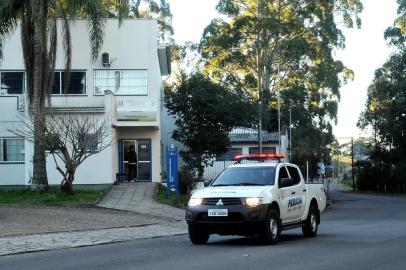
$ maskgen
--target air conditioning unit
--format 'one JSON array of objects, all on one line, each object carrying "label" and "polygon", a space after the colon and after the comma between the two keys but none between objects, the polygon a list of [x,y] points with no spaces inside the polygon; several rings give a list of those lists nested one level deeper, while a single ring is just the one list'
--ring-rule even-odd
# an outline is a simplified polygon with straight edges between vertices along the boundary
[{"label": "air conditioning unit", "polygon": [[110,61],[110,57],[109,53],[105,53],[107,52],[103,53],[102,54],[102,63],[104,67],[110,67],[111,62]]}]

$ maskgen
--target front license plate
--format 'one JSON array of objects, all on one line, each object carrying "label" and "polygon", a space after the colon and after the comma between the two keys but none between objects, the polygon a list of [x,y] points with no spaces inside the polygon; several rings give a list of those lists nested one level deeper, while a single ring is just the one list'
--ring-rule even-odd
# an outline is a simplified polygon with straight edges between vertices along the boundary
[{"label": "front license plate", "polygon": [[228,209],[209,209],[208,212],[208,216],[214,217],[215,216],[228,216]]}]

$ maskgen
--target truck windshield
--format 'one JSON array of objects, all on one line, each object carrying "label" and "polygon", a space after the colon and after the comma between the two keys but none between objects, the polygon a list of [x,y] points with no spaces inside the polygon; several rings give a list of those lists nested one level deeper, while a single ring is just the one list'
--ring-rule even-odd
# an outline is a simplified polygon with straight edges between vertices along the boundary
[{"label": "truck windshield", "polygon": [[266,167],[234,167],[228,168],[221,173],[213,182],[211,186],[254,186],[273,185],[274,181],[275,167],[268,166]]}]

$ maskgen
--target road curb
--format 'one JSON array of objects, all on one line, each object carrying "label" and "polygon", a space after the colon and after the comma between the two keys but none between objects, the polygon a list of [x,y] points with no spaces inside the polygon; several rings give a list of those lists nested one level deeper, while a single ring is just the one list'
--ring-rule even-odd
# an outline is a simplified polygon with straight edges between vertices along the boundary
[{"label": "road curb", "polygon": [[71,248],[102,245],[106,244],[130,241],[141,239],[147,239],[167,237],[186,234],[188,230],[183,226],[173,226],[173,224],[159,224],[145,225],[146,224],[137,226],[94,230],[89,230],[70,232],[64,232],[48,233],[29,235],[10,236],[0,238],[0,256],[5,256],[36,252]]}]

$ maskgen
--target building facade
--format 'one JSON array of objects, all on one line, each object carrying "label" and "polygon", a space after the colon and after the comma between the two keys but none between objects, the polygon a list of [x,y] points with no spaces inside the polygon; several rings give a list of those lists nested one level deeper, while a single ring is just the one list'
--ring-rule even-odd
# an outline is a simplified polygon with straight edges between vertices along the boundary
[{"label": "building facade", "polygon": [[[158,42],[157,21],[147,19],[125,19],[120,27],[115,19],[108,19],[106,23],[104,43],[96,61],[92,61],[86,20],[76,20],[71,24],[72,46],[72,61],[69,87],[65,92],[64,81],[64,60],[62,43],[58,43],[58,49],[51,100],[53,110],[62,113],[85,115],[91,114],[111,121],[111,146],[87,159],[77,170],[74,184],[86,185],[91,184],[107,185],[115,181],[117,173],[126,173],[127,169],[126,153],[132,144],[138,155],[138,180],[160,182],[162,157],[161,142],[162,92],[162,77],[170,74],[170,55],[169,47]],[[32,158],[33,148],[31,142],[15,136],[12,130],[21,123],[21,119],[27,114],[26,83],[20,36],[20,30],[16,29],[7,39],[4,48],[4,58],[0,65],[0,186],[29,185],[32,177]],[[55,168],[53,159],[48,154],[47,161],[48,184],[60,184],[62,178]]]}]

